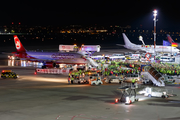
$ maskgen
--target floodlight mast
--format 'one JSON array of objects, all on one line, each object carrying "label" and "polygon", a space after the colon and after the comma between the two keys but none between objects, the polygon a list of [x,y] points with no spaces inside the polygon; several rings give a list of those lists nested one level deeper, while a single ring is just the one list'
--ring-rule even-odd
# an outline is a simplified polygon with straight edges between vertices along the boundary
[{"label": "floodlight mast", "polygon": [[154,24],[154,51],[155,53],[156,43],[156,23],[157,19],[156,18],[157,14],[157,10],[155,9],[153,12],[154,20],[153,18]]}]

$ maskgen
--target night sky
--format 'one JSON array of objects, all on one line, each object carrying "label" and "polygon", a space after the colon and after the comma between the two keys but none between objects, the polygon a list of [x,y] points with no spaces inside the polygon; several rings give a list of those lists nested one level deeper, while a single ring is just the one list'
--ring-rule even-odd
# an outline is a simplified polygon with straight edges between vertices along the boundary
[{"label": "night sky", "polygon": [[13,1],[15,2],[5,1],[1,2],[1,8],[0,6],[1,14],[0,25],[8,24],[12,22],[16,23],[21,22],[22,24],[39,25],[48,25],[81,24],[103,24],[126,25],[138,26],[141,25],[148,28],[153,26],[153,10],[156,9],[158,10],[158,21],[157,26],[162,27],[176,27],[180,26],[180,11],[179,2],[175,0],[167,2],[161,0],[155,1],[157,2],[142,0],[127,0],[123,3],[122,0],[92,0],[86,1],[88,0],[81,1],[77,0],[71,1],[72,0],[56,1],[51,0],[39,2],[32,0],[30,1]]}]

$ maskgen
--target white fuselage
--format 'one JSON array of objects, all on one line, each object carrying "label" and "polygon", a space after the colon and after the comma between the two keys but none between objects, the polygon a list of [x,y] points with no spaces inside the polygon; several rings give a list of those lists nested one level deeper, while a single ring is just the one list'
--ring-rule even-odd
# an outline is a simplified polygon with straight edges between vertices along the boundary
[{"label": "white fuselage", "polygon": [[57,63],[72,64],[85,64],[89,62],[87,61],[84,59],[83,60],[83,55],[78,53],[62,53],[58,52],[60,53],[56,52],[27,52],[27,57],[30,57],[35,60],[50,61],[56,61]]},{"label": "white fuselage", "polygon": [[124,32],[123,34],[122,32],[125,44],[124,46],[125,48],[137,51],[143,51],[151,53],[161,52],[174,53],[178,53],[179,51],[180,50],[175,47],[169,46],[164,46],[156,45],[154,49],[154,45],[137,45],[133,43],[131,43],[131,42],[127,37]]},{"label": "white fuselage", "polygon": [[125,48],[137,51],[143,51],[151,53],[160,52],[174,53],[178,53],[179,51],[180,50],[175,47],[167,46],[162,46],[156,45],[155,49],[154,46],[155,45],[152,45],[148,47],[140,45],[136,45],[134,44],[132,45],[126,45],[123,47],[127,47]]}]

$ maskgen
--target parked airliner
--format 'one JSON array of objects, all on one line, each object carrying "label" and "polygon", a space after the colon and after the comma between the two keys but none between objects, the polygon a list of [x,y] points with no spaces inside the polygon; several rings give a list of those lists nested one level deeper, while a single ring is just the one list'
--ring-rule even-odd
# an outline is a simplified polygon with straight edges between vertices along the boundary
[{"label": "parked airliner", "polygon": [[136,51],[143,51],[151,53],[163,52],[168,53],[179,53],[180,51],[180,50],[175,47],[169,46],[156,45],[154,49],[154,45],[137,45],[133,43],[131,43],[127,36],[126,37],[125,33],[122,33],[125,44],[126,45],[122,45],[116,44],[119,46],[123,46],[128,49]]},{"label": "parked airliner", "polygon": [[15,45],[17,52],[13,52],[13,53],[15,56],[20,58],[23,59],[31,61],[43,62],[44,64],[43,68],[50,67],[55,67],[57,63],[58,64],[86,64],[90,61],[86,59],[82,53],[74,52],[28,52],[23,46],[21,42],[17,36],[18,35],[14,35],[14,39]]}]

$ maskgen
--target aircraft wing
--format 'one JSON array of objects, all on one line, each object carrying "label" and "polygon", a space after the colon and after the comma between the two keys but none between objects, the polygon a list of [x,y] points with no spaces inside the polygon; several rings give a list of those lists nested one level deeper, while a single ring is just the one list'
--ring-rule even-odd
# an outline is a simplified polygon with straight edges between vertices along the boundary
[{"label": "aircraft wing", "polygon": [[123,46],[124,48],[124,45],[120,44],[115,44],[118,46]]},{"label": "aircraft wing", "polygon": [[13,55],[13,53],[9,52],[0,52],[0,54]]}]

